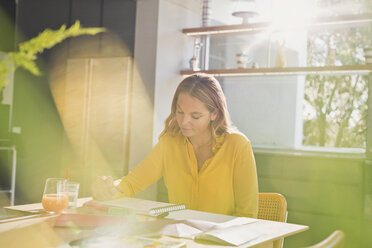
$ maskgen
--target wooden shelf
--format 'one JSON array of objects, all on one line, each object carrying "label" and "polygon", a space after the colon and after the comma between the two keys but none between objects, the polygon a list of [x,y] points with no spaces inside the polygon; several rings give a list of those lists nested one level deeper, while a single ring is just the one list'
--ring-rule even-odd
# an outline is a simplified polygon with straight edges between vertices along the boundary
[{"label": "wooden shelf", "polygon": [[[261,23],[243,24],[235,25],[213,26],[206,27],[188,28],[181,31],[188,36],[195,36],[218,35],[227,35],[245,33],[259,32],[272,29],[271,23],[267,22],[263,22]],[[309,22],[305,27],[330,26],[339,25],[368,23],[372,22],[372,14],[361,14],[359,15],[348,15],[329,17],[316,18]],[[304,28],[304,25],[299,25],[292,28]]]},{"label": "wooden shelf", "polygon": [[365,75],[372,72],[372,65],[347,65],[343,66],[336,66],[314,67],[297,67],[275,68],[271,68],[239,69],[241,68],[233,69],[224,69],[202,70],[200,71],[184,70],[180,71],[181,75],[188,75],[199,72],[209,74],[215,76],[248,76],[283,75],[307,75],[311,74],[334,75],[357,74]]}]

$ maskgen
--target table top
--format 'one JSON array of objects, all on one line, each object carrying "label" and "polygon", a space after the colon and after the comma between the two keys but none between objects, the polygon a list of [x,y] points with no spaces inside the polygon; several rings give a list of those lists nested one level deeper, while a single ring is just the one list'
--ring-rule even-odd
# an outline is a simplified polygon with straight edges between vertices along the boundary
[{"label": "table top", "polygon": [[[56,234],[56,241],[51,243],[56,245],[54,246],[65,245],[62,247],[69,247],[68,242],[90,236],[94,231],[93,229],[65,228],[57,227],[53,227],[53,222],[59,216],[55,215],[44,216],[21,220],[0,224],[0,243],[6,242],[12,238],[15,239],[16,235],[27,233],[28,232],[17,232],[17,230],[28,228],[30,228],[35,225],[39,225],[38,230],[38,235],[45,237],[45,235],[40,235],[40,230],[53,233],[47,237],[51,237]],[[254,229],[264,234],[250,241],[241,246],[222,246],[217,244],[196,242],[190,239],[172,238],[173,237],[164,236],[160,237],[160,240],[173,241],[177,242],[181,241],[186,243],[187,247],[206,248],[220,248],[237,247],[241,248],[246,247],[272,247],[273,241],[281,238],[290,236],[304,231],[310,228],[307,226],[273,221],[261,220],[260,219],[255,222],[247,225],[254,225]],[[166,218],[169,219],[183,220],[188,219],[201,220],[217,222],[226,222],[236,217],[233,216],[217,214],[185,209],[180,211],[170,212]],[[10,208],[28,211],[33,210],[39,210],[43,208],[39,202],[35,204],[20,205],[10,207]],[[91,198],[82,198],[78,200],[78,206],[82,206],[84,202],[91,200]],[[46,227],[44,223],[49,223],[48,226],[52,228]],[[28,246],[22,243],[23,248]],[[33,232],[32,237],[35,236],[35,232]],[[13,236],[4,234],[13,234]],[[50,243],[46,246],[50,246]]]}]

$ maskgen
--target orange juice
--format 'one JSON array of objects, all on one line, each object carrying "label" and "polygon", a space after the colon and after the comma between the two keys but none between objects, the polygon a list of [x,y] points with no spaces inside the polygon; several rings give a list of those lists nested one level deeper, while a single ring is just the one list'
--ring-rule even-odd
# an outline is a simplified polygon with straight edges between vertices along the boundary
[{"label": "orange juice", "polygon": [[49,212],[58,212],[68,207],[68,198],[66,195],[54,194],[45,194],[42,199],[42,204],[45,210]]}]

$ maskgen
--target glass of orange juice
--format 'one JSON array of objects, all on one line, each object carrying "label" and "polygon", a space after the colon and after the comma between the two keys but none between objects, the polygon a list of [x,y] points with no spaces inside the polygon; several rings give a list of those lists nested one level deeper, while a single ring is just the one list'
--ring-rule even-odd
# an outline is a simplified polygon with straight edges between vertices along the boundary
[{"label": "glass of orange juice", "polygon": [[47,178],[45,186],[42,201],[42,205],[45,210],[50,213],[56,213],[60,212],[68,207],[68,196],[66,190],[65,191],[67,180],[60,178]]}]

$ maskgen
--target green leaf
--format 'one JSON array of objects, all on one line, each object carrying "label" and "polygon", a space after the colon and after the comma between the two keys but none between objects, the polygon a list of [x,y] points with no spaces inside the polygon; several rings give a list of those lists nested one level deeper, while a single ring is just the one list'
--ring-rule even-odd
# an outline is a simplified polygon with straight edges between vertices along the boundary
[{"label": "green leaf", "polygon": [[80,22],[76,21],[70,28],[66,29],[66,25],[62,25],[58,30],[54,30],[48,29],[45,30],[35,37],[27,41],[20,43],[18,52],[9,52],[5,60],[0,63],[0,92],[7,83],[6,77],[10,71],[9,66],[14,64],[14,69],[21,67],[35,75],[41,75],[41,73],[35,62],[38,54],[42,53],[45,49],[49,49],[68,38],[83,35],[94,35],[102,32],[106,32],[104,28],[85,28],[81,27]]}]

